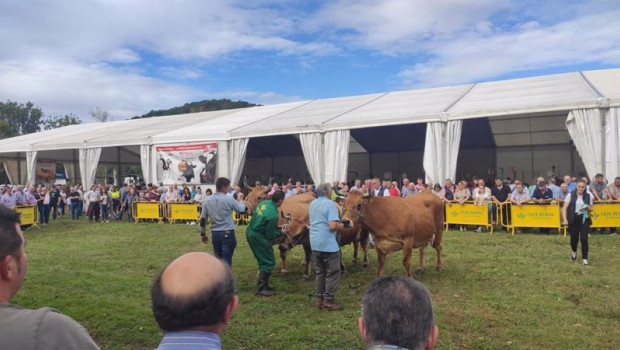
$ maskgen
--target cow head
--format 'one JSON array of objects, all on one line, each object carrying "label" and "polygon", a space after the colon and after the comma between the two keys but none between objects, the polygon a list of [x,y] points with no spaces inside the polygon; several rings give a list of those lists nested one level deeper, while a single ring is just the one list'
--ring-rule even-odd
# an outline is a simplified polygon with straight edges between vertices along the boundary
[{"label": "cow head", "polygon": [[360,224],[364,217],[366,207],[372,197],[372,191],[366,194],[359,191],[353,190],[346,194],[338,194],[345,198],[342,202],[341,218],[345,226],[352,226],[354,227]]},{"label": "cow head", "polygon": [[247,214],[252,214],[254,209],[262,200],[268,199],[271,197],[267,193],[271,189],[266,186],[258,186],[250,188],[250,192],[247,194],[246,201],[248,204],[248,208],[246,208]]}]

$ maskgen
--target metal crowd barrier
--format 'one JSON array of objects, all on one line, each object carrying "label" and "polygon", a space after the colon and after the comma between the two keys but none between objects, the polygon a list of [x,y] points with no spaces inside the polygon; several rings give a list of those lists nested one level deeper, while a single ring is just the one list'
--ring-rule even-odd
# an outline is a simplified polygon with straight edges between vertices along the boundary
[{"label": "metal crowd barrier", "polygon": [[160,225],[163,221],[165,212],[164,207],[161,202],[134,202],[132,208],[133,217],[136,224],[141,220],[156,220]]},{"label": "metal crowd barrier", "polygon": [[502,206],[508,206],[510,213],[510,221],[504,225],[514,235],[516,228],[546,228],[557,229],[559,233],[566,235],[566,227],[562,225],[561,211],[563,203],[556,201],[541,204],[533,202],[525,202],[520,205],[510,203],[503,203]]},{"label": "metal crowd barrier", "polygon": [[14,211],[20,213],[20,226],[29,225],[39,228],[38,223],[38,207],[35,205],[31,205],[29,206],[18,206],[14,207]]},{"label": "metal crowd barrier", "polygon": [[166,209],[165,211],[168,222],[173,224],[178,220],[185,220],[199,222],[200,218],[200,213],[199,211],[201,207],[196,203],[166,203]]}]

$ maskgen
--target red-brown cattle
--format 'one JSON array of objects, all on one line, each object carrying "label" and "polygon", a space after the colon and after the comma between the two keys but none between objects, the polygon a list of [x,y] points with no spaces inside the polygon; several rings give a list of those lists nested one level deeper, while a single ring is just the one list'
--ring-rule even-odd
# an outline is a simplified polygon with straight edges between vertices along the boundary
[{"label": "red-brown cattle", "polygon": [[407,276],[411,277],[410,262],[413,248],[420,248],[421,253],[419,270],[424,270],[424,249],[430,242],[437,251],[437,267],[439,271],[442,267],[441,251],[442,247],[444,212],[443,203],[431,193],[426,191],[406,199],[398,197],[375,197],[351,190],[343,204],[343,219],[351,222],[353,226],[360,225],[373,234],[378,260],[378,269],[377,276],[383,276],[385,260],[387,255],[403,249],[403,263]]}]

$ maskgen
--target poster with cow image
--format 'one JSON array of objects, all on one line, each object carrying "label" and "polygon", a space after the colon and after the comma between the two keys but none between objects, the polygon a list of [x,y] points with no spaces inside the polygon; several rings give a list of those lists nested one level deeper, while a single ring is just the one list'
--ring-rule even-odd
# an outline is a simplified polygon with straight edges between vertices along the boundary
[{"label": "poster with cow image", "polygon": [[36,164],[36,178],[47,182],[56,179],[56,162],[52,160],[39,160]]},{"label": "poster with cow image", "polygon": [[184,183],[193,185],[208,184],[214,184],[215,180],[217,157],[217,143],[208,143],[204,144],[197,144],[175,145],[162,146],[156,147],[157,163],[157,181],[166,184],[180,184]]}]

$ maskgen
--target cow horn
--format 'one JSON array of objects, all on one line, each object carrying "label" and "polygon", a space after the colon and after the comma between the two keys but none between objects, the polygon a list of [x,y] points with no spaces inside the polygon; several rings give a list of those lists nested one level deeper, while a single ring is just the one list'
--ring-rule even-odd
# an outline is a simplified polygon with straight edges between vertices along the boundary
[{"label": "cow horn", "polygon": [[371,191],[366,191],[368,192],[364,193],[363,198],[366,199],[372,197],[374,195],[374,191],[370,190]]}]

